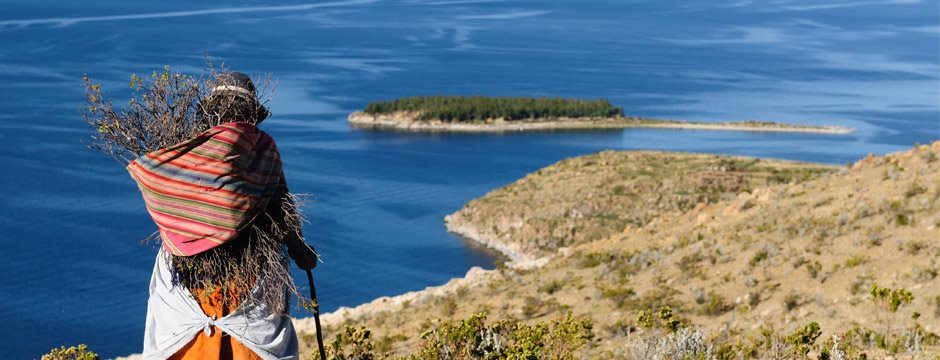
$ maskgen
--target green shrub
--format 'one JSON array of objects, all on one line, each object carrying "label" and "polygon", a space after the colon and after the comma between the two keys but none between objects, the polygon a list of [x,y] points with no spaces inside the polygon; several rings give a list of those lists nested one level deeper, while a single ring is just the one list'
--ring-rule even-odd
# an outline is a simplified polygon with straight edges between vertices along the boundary
[{"label": "green shrub", "polygon": [[819,325],[816,321],[794,331],[786,337],[786,342],[793,347],[795,352],[799,354],[805,355],[813,349],[816,340],[822,333]]},{"label": "green shrub", "polygon": [[100,359],[99,355],[88,350],[86,345],[81,344],[77,346],[71,346],[67,348],[63,346],[57,349],[52,349],[49,353],[42,355],[41,360],[96,360]]},{"label": "green shrub", "polygon": [[642,310],[637,313],[636,322],[638,326],[650,329],[661,328],[674,332],[686,325],[687,321],[684,321],[675,316],[671,307],[667,306],[662,306],[655,312],[651,310]]},{"label": "green shrub", "polygon": [[[877,284],[873,284],[870,292],[873,302],[883,313],[881,317],[885,327],[884,332],[875,334],[875,342],[878,347],[886,350],[890,353],[896,353],[907,345],[910,340],[908,336],[902,336],[896,333],[893,328],[893,324],[896,320],[897,312],[902,305],[912,303],[914,299],[913,294],[909,291],[903,288],[893,289],[878,286]],[[915,328],[917,327],[916,320],[921,315],[915,312],[912,317],[915,321]],[[921,335],[920,340],[924,339]]]},{"label": "green shrub", "polygon": [[[325,347],[326,357],[329,360],[370,360],[378,358],[373,352],[374,346],[371,337],[371,332],[362,326],[356,328],[346,325],[343,330],[338,333],[332,342]],[[312,358],[316,359],[320,358],[319,350],[313,350]]]},{"label": "green shrub", "polygon": [[422,334],[423,345],[414,358],[422,360],[457,359],[575,359],[578,351],[594,337],[592,330],[593,324],[589,319],[575,319],[570,312],[563,319],[529,325],[514,320],[502,320],[487,326],[485,313],[479,313],[456,323],[447,322]]},{"label": "green shrub", "polygon": [[898,214],[896,215],[896,219],[895,221],[898,226],[905,226],[909,225],[911,221],[909,216],[904,214]]},{"label": "green shrub", "polygon": [[863,264],[868,261],[867,260],[864,256],[859,255],[851,257],[845,261],[845,267],[850,268],[858,266]]},{"label": "green shrub", "polygon": [[602,289],[602,297],[606,299],[611,299],[615,303],[617,307],[624,307],[629,299],[636,295],[636,292],[631,288],[616,287],[614,288],[606,288]]},{"label": "green shrub", "polygon": [[873,302],[877,305],[885,307],[892,312],[897,312],[898,308],[903,304],[910,304],[913,300],[913,294],[909,291],[905,289],[893,289],[880,287],[876,284],[873,284],[870,292],[873,298]]}]

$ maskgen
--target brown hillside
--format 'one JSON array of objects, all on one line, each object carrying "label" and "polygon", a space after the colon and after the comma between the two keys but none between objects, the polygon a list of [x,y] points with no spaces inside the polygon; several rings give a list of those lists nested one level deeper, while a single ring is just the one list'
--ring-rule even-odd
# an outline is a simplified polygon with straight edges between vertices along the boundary
[{"label": "brown hillside", "polygon": [[[420,335],[445,320],[463,318],[485,310],[491,319],[517,319],[529,322],[560,318],[567,311],[593,320],[595,339],[582,351],[584,358],[644,358],[675,355],[679,346],[701,345],[702,354],[752,358],[801,358],[805,351],[814,358],[822,350],[857,358],[863,352],[869,357],[934,358],[940,355],[935,333],[940,332],[940,167],[940,141],[902,153],[864,159],[850,167],[819,175],[828,167],[706,155],[641,152],[607,152],[563,161],[470,203],[463,211],[463,225],[483,234],[494,234],[528,253],[556,256],[544,266],[530,270],[499,269],[482,281],[455,283],[449,292],[356,313],[341,322],[371,328],[381,353],[410,354],[422,343]],[[910,292],[910,302],[899,301],[895,312],[887,302],[872,296],[872,285]],[[673,333],[668,322],[637,315],[644,310],[656,310],[668,305],[683,330]],[[696,191],[711,175],[725,191]],[[822,336],[798,336],[812,331],[797,332],[814,321],[821,327]],[[338,330],[336,322],[327,328],[328,339]],[[515,232],[507,225],[525,218]],[[807,337],[805,349],[797,344]],[[309,350],[311,336],[304,338]]]},{"label": "brown hillside", "polygon": [[606,151],[595,154],[567,159],[539,170],[513,183],[498,189],[468,203],[459,211],[447,218],[448,225],[454,229],[469,227],[474,233],[471,237],[495,239],[527,257],[536,258],[555,254],[558,248],[596,241],[620,232],[624,229],[643,226],[662,215],[683,213],[698,205],[702,206],[765,186],[804,180],[823,172],[833,171],[835,167],[822,165],[775,160],[696,154],[637,151],[625,152]]}]

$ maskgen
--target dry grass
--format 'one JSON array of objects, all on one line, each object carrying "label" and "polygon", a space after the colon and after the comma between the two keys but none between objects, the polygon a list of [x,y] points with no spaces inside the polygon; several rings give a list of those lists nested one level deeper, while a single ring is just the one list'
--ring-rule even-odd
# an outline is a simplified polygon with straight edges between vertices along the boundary
[{"label": "dry grass", "polygon": [[835,169],[824,165],[712,155],[653,152],[624,152],[604,151],[597,154],[567,159],[538,171],[469,203],[451,217],[451,223],[472,225],[485,237],[496,239],[533,258],[554,254],[557,248],[593,242],[621,232],[626,228],[639,228],[666,214],[677,214],[765,186],[803,180]]},{"label": "dry grass", "polygon": [[[432,301],[371,313],[347,322],[366,326],[380,336],[400,336],[390,349],[403,354],[420,342],[419,335],[444,318],[463,318],[483,308],[495,319],[546,320],[569,311],[594,320],[597,337],[583,355],[587,358],[637,358],[629,349],[674,344],[676,339],[657,340],[653,331],[636,326],[636,312],[669,306],[683,322],[703,333],[702,344],[716,352],[753,356],[813,356],[821,351],[856,354],[934,357],[940,353],[934,333],[940,332],[940,287],[935,276],[940,250],[940,173],[939,142],[887,157],[869,157],[848,168],[837,169],[793,163],[702,155],[643,152],[610,152],[562,161],[472,202],[464,209],[466,222],[487,229],[506,229],[504,239],[543,253],[565,245],[546,266],[532,270],[501,269],[499,279],[452,297],[454,302]],[[869,290],[874,285],[910,291],[913,300],[890,312],[873,300]],[[555,233],[540,224],[558,224],[564,229],[600,229],[598,238],[586,235],[545,242],[538,239]],[[688,191],[710,177],[726,188],[738,184],[733,194]],[[609,214],[618,219],[642,219],[637,223],[600,221],[595,214]],[[735,162],[734,170],[692,164],[722,164],[722,160]],[[765,167],[750,177],[737,164]],[[680,339],[697,339],[693,332],[680,335]],[[819,324],[820,332],[807,330],[812,322]],[[899,224],[897,214],[904,214],[910,221]],[[528,199],[509,207],[510,200]],[[782,172],[787,179],[774,180]]]}]

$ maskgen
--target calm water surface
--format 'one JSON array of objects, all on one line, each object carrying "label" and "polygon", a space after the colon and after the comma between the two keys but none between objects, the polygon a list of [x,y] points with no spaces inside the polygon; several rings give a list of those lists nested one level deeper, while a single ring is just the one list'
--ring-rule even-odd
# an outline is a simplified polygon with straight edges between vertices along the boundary
[{"label": "calm water surface", "polygon": [[[0,162],[4,170],[0,175],[0,247],[0,347],[6,357],[33,358],[57,345],[85,343],[107,357],[141,351],[148,280],[156,249],[136,243],[154,230],[137,190],[121,166],[81,145],[90,133],[79,117],[82,72],[101,82],[117,101],[127,101],[129,73],[147,73],[166,64],[198,74],[206,52],[235,69],[253,74],[270,73],[280,80],[271,109],[275,115],[263,125],[279,141],[291,189],[316,196],[306,211],[311,221],[305,232],[326,261],[315,271],[325,311],[446,282],[474,266],[492,267],[495,255],[447,234],[441,219],[469,200],[563,158],[609,149],[655,149],[751,155],[842,164],[870,153],[883,154],[940,138],[940,8],[936,1],[898,0],[849,1],[564,1],[440,0],[303,2],[281,1],[191,3],[180,1],[5,1],[0,6]],[[430,135],[353,130],[345,124],[345,115],[375,99],[436,94],[520,95],[607,98],[633,115],[707,121],[752,119],[851,126],[860,130],[847,136],[630,129],[624,131],[489,135]]]}]

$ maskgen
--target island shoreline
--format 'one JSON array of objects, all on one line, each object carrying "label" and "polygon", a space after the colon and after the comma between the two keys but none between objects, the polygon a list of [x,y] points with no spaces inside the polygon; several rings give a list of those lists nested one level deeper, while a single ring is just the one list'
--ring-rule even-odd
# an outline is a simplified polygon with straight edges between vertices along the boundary
[{"label": "island shoreline", "polygon": [[853,133],[856,129],[840,126],[829,125],[823,126],[797,125],[772,122],[721,122],[711,123],[629,117],[613,118],[564,118],[549,120],[518,120],[510,121],[495,119],[483,122],[446,122],[438,120],[417,120],[413,114],[398,113],[373,115],[358,111],[348,114],[347,120],[352,127],[358,128],[382,130],[395,130],[415,132],[497,133],[532,131],[575,130],[617,130],[631,128],[654,128],[696,130],[805,133],[841,135]]}]

